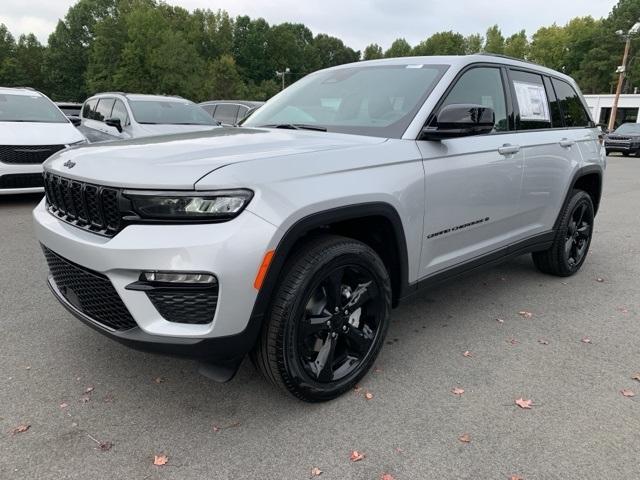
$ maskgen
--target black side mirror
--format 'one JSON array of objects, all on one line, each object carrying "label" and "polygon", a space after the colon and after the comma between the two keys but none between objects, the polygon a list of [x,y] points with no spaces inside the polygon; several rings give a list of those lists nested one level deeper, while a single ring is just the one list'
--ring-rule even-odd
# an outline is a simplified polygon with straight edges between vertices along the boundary
[{"label": "black side mirror", "polygon": [[441,109],[437,116],[436,125],[425,127],[422,132],[421,138],[428,140],[440,140],[444,139],[484,134],[490,133],[494,129],[495,123],[495,113],[492,108],[474,104],[452,104],[446,106]]},{"label": "black side mirror", "polygon": [[105,120],[105,124],[112,127],[116,128],[120,133],[122,132],[122,128],[121,121],[119,118],[109,118]]},{"label": "black side mirror", "polygon": [[81,119],[78,117],[74,116],[70,116],[68,117],[67,117],[72,124],[76,127],[80,126],[81,124]]}]

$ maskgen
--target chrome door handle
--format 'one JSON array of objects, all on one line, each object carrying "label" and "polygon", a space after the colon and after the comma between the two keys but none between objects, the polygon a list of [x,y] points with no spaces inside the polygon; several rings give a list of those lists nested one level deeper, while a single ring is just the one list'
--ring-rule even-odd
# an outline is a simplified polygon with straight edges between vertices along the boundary
[{"label": "chrome door handle", "polygon": [[514,154],[519,152],[521,147],[518,145],[504,144],[503,146],[498,148],[498,152],[502,155],[509,155]]},{"label": "chrome door handle", "polygon": [[560,146],[564,147],[565,148],[569,148],[574,145],[576,144],[576,142],[565,138],[566,139],[563,139],[559,142]]}]

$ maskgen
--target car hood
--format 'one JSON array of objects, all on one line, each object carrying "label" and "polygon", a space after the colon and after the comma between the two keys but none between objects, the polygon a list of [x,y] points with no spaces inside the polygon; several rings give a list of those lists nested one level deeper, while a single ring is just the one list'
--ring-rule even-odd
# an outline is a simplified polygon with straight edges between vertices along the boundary
[{"label": "car hood", "polygon": [[54,123],[32,122],[0,122],[0,145],[63,145],[72,144],[86,139],[71,123]]},{"label": "car hood", "polygon": [[127,188],[170,189],[193,189],[196,182],[208,173],[227,165],[254,160],[327,150],[348,148],[366,144],[385,142],[383,138],[298,130],[237,128],[231,127],[199,132],[141,138],[77,147],[56,154],[44,163],[45,170],[70,178],[96,184]]},{"label": "car hood", "polygon": [[165,135],[178,133],[182,133],[204,131],[209,131],[220,127],[216,125],[184,125],[162,124],[138,124],[140,131],[137,133],[142,136],[148,136]]}]

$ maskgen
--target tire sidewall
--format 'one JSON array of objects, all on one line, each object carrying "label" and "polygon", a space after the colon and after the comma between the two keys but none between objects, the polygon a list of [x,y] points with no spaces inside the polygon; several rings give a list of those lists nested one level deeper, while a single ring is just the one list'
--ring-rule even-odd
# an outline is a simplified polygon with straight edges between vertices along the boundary
[{"label": "tire sidewall", "polygon": [[[572,197],[567,207],[566,214],[560,229],[558,238],[559,240],[557,248],[559,249],[559,257],[562,263],[562,267],[568,274],[572,274],[578,271],[586,260],[589,250],[591,241],[593,237],[594,221],[595,216],[593,204],[590,196],[585,191],[577,191]],[[583,203],[587,205],[591,221],[591,231],[587,243],[585,252],[580,261],[570,266],[564,250],[564,246],[568,229],[573,213],[578,206]]]}]

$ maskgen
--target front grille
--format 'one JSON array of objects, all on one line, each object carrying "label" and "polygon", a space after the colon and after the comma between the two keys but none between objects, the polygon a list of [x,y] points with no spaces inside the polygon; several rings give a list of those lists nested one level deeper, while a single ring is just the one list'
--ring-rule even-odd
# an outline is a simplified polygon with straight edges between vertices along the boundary
[{"label": "front grille", "polygon": [[217,304],[218,296],[218,286],[211,288],[201,289],[179,290],[174,288],[166,289],[158,288],[147,291],[147,295],[152,303],[164,319],[170,322],[190,324],[205,324],[209,323],[213,320]]},{"label": "front grille", "polygon": [[28,188],[43,187],[43,178],[41,173],[30,173],[28,174],[6,174],[0,177],[0,189]]},{"label": "front grille", "polygon": [[55,153],[65,148],[65,145],[29,145],[25,146],[5,145],[0,145],[0,162],[10,164],[41,164],[48,158]]},{"label": "front grille", "polygon": [[121,193],[119,189],[94,185],[83,182],[68,179],[49,173],[44,173],[44,183],[47,201],[49,206],[49,211],[61,219],[76,226],[107,236],[114,236],[121,228],[122,222],[119,204]]},{"label": "front grille", "polygon": [[137,325],[108,278],[101,274],[77,265],[61,257],[44,246],[42,246],[50,272],[58,289],[65,299],[81,312],[93,320],[113,330],[122,331],[136,327]]}]

